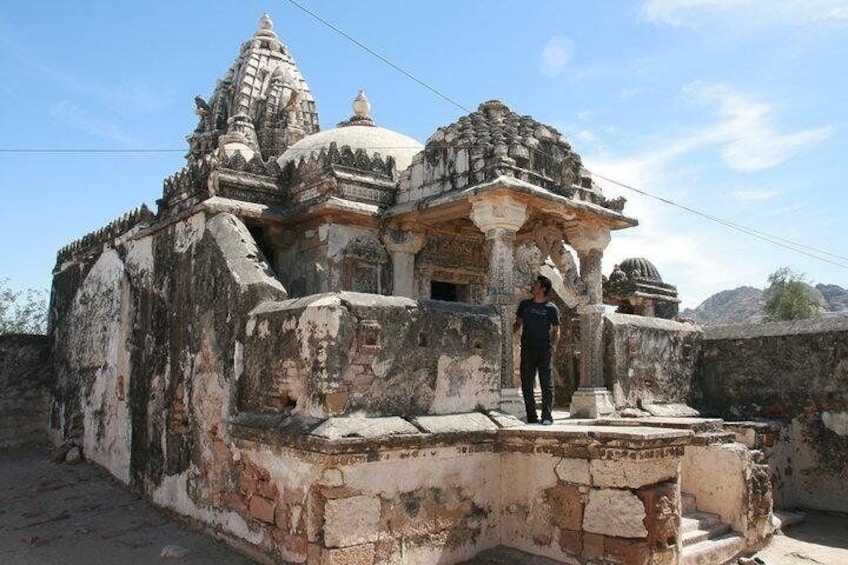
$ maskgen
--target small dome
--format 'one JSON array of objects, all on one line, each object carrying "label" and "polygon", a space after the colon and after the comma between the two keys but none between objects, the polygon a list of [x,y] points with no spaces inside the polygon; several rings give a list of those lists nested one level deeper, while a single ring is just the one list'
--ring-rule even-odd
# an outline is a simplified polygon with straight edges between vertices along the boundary
[{"label": "small dome", "polygon": [[371,156],[378,154],[384,158],[391,156],[394,160],[398,171],[404,170],[411,164],[413,156],[420,152],[424,147],[421,143],[409,136],[381,127],[370,125],[348,125],[323,131],[305,137],[291,146],[279,157],[278,162],[281,168],[290,162],[298,162],[301,158],[308,159],[311,155],[319,153],[323,149],[328,151],[334,141],[339,149],[345,146],[350,146],[352,150],[363,149]]},{"label": "small dome", "polygon": [[638,277],[644,279],[662,282],[662,279],[656,267],[648,260],[644,258],[630,258],[622,261],[618,267],[622,271],[630,278]]},{"label": "small dome", "polygon": [[347,121],[339,124],[337,128],[318,132],[303,138],[291,146],[279,157],[278,163],[282,169],[289,162],[297,162],[302,158],[306,159],[322,150],[329,150],[331,144],[336,143],[338,150],[347,145],[354,151],[363,148],[372,158],[377,154],[384,158],[391,156],[394,160],[397,171],[402,171],[410,165],[414,156],[425,148],[415,139],[400,133],[374,125],[370,115],[371,105],[362,89],[353,101],[354,115]]}]

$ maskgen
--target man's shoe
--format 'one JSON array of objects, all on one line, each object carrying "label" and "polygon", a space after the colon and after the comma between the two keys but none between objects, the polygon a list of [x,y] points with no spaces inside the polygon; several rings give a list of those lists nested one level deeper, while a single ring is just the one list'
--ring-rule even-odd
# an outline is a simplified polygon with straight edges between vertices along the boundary
[{"label": "man's shoe", "polygon": [[533,419],[527,419],[526,422],[528,424],[538,424],[539,422],[539,420],[535,418]]},{"label": "man's shoe", "polygon": [[548,419],[543,419],[541,423],[544,426],[549,426],[553,424],[552,420]]}]

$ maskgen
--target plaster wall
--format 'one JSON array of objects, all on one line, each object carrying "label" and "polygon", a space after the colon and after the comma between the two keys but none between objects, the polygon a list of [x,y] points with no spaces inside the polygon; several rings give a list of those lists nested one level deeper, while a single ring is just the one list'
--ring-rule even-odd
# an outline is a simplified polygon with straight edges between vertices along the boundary
[{"label": "plaster wall", "polygon": [[848,318],[831,318],[822,320],[714,327],[705,328],[702,359],[698,375],[699,385],[703,392],[702,410],[736,421],[766,420],[772,423],[766,427],[740,425],[740,436],[750,431],[752,447],[762,450],[769,466],[776,500],[783,507],[800,507],[837,511],[848,511],[848,434],[843,424],[848,416]]}]

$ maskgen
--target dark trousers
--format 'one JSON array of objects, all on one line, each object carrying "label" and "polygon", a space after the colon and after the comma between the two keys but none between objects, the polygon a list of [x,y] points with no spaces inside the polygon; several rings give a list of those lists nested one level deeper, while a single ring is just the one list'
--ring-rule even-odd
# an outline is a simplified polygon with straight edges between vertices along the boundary
[{"label": "dark trousers", "polygon": [[528,422],[538,421],[534,393],[535,377],[537,370],[542,394],[542,403],[541,416],[542,420],[552,420],[552,409],[554,388],[551,371],[551,352],[549,348],[537,348],[522,346],[521,351],[520,372],[522,388]]}]

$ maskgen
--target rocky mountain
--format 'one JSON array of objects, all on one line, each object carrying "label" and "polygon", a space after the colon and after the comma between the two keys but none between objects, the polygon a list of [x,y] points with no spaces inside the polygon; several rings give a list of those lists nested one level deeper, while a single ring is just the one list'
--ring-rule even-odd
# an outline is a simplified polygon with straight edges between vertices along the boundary
[{"label": "rocky mountain", "polygon": [[[680,315],[687,318],[691,318],[702,325],[720,325],[747,322],[757,322],[763,320],[763,308],[765,303],[764,290],[748,286],[744,286],[735,289],[722,291],[708,298],[696,308],[683,310]],[[821,305],[825,315],[848,314],[848,290],[834,284],[818,284],[808,287],[813,299]]]}]

